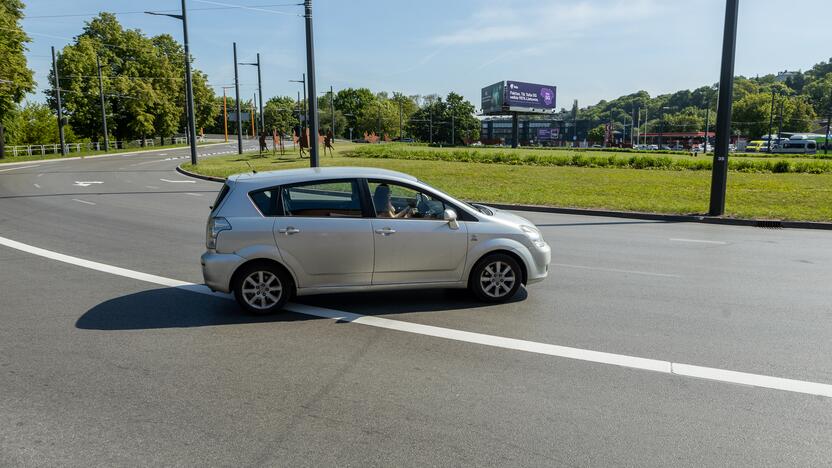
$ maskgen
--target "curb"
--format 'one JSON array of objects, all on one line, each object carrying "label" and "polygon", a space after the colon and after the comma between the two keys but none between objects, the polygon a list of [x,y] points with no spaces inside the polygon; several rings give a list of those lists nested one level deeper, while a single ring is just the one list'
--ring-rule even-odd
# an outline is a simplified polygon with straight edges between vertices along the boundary
[{"label": "curb", "polygon": [[[714,217],[701,215],[682,215],[636,212],[558,207],[535,205],[488,203],[479,203],[492,207],[505,210],[523,211],[549,213],[634,219],[650,220],[668,222],[691,222],[709,224],[728,225],[752,227],[775,228],[805,229],[832,230],[832,223],[803,221],[785,221],[765,219],[753,219]],[[225,178],[201,175],[187,171],[177,165],[176,171],[189,177],[216,182],[224,182]]]},{"label": "curb", "polygon": [[190,177],[203,180],[215,182],[224,183],[226,179],[224,178],[203,175],[184,170],[180,165],[176,165],[176,171],[181,174]]}]

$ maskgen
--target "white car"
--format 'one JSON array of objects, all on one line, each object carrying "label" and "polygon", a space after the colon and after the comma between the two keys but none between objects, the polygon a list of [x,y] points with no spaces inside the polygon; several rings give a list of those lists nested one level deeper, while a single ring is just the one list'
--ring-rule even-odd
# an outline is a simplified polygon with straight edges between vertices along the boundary
[{"label": "white car", "polygon": [[469,288],[479,300],[501,303],[513,297],[520,287],[546,279],[552,250],[532,222],[505,211],[462,202],[404,173],[370,168],[335,167],[287,170],[230,176],[220,192],[210,214],[206,231],[206,251],[201,258],[204,281],[214,291],[233,292],[241,307],[257,315],[277,312],[293,296],[339,292],[433,288]]}]

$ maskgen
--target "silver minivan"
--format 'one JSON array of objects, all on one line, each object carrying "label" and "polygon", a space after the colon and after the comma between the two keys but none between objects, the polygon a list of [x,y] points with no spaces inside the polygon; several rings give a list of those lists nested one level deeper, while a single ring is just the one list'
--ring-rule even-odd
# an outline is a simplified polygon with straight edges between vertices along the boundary
[{"label": "silver minivan", "polygon": [[229,176],[212,207],[206,229],[206,251],[201,258],[204,281],[214,291],[233,292],[241,307],[254,314],[276,313],[294,296],[339,292],[431,288],[469,288],[481,301],[502,302],[511,299],[521,286],[537,282],[547,277],[551,253],[539,230],[530,221],[510,213],[485,206],[462,202],[408,175],[381,169],[352,167],[335,167],[286,170]]}]

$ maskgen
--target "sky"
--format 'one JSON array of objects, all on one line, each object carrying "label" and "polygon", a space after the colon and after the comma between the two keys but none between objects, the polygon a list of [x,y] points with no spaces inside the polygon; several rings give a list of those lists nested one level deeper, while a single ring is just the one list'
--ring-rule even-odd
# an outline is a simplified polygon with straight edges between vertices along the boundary
[{"label": "sky", "polygon": [[[716,83],[719,76],[725,0],[313,0],[313,10],[318,92],[354,87],[413,95],[461,93],[479,109],[481,88],[503,79],[557,85],[559,107],[569,108],[576,98],[582,107],[643,89],[654,95]],[[306,68],[303,8],[283,0],[187,0],[191,51],[196,67],[207,73],[216,93],[222,95],[220,86],[233,84],[232,42],[237,42],[239,62],[252,62],[261,53],[264,98],[276,95],[296,96],[301,86],[288,80],[299,79]],[[741,0],[735,74],[753,76],[785,70],[804,70],[830,57],[828,22],[832,15],[832,0],[793,0],[786,8],[781,0]],[[81,32],[86,20],[100,11],[115,12],[125,28],[138,28],[148,35],[169,33],[182,42],[182,23],[174,19],[131,12],[147,10],[178,10],[180,0],[27,0],[23,27],[32,39],[27,56],[39,88],[29,99],[43,102],[51,64],[50,45],[59,50]],[[256,91],[255,67],[240,67],[241,94],[246,98]],[[233,4],[250,7],[217,9]]]}]

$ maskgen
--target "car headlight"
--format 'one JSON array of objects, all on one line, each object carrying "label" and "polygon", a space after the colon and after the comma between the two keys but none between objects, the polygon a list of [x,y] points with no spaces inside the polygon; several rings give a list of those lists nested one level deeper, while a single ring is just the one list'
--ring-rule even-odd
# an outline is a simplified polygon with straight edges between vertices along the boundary
[{"label": "car headlight", "polygon": [[541,232],[536,228],[532,226],[525,225],[521,225],[520,228],[534,245],[540,248],[544,248],[546,244],[543,238]]},{"label": "car headlight", "polygon": [[219,233],[225,230],[231,230],[232,227],[228,220],[222,217],[213,217],[209,219],[206,230],[206,247],[209,249],[216,249],[217,241],[217,237]]}]

